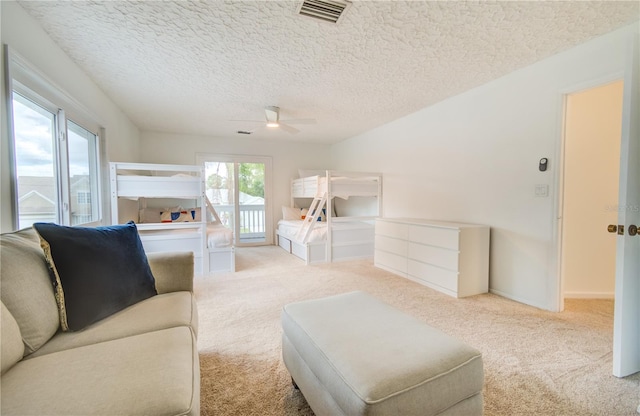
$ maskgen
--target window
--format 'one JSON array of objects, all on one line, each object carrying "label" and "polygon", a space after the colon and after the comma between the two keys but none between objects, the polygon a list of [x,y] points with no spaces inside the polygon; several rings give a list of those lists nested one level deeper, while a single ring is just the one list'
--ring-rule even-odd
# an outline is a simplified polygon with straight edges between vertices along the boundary
[{"label": "window", "polygon": [[[67,122],[68,130],[68,140],[70,192],[73,197],[74,193],[77,197],[70,200],[77,202],[71,204],[71,224],[73,225],[99,221],[99,211],[96,204],[92,204],[92,199],[98,201],[98,191],[97,146],[98,136],[70,120]],[[97,198],[92,198],[93,194]]]},{"label": "window", "polygon": [[54,154],[56,115],[14,91],[13,104],[14,150],[16,181],[15,186],[18,198],[18,228],[24,228],[37,221],[52,222],[59,222],[58,214],[59,208],[58,187]]},{"label": "window", "polygon": [[79,191],[77,194],[77,203],[80,204],[90,204],[91,202],[91,193],[89,192],[83,191]]},{"label": "window", "polygon": [[[13,154],[14,224],[18,229],[30,226],[35,222],[53,222],[67,226],[100,222],[99,163],[99,145],[98,126],[78,121],[85,118],[69,102],[69,97],[61,93],[59,100],[54,87],[44,88],[45,80],[25,68],[24,63],[12,61],[11,93],[13,138],[12,143]],[[34,79],[38,82],[27,82]]]}]

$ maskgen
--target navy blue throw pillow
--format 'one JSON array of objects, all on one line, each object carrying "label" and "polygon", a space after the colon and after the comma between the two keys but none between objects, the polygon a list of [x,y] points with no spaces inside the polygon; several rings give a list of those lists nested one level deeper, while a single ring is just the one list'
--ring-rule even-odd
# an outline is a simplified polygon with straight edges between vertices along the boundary
[{"label": "navy blue throw pillow", "polygon": [[76,331],[127,307],[157,294],[154,279],[136,227],[132,221],[127,224],[92,228],[62,226],[51,223],[36,223],[32,225],[39,235],[44,254],[50,270],[60,317],[62,331]]}]

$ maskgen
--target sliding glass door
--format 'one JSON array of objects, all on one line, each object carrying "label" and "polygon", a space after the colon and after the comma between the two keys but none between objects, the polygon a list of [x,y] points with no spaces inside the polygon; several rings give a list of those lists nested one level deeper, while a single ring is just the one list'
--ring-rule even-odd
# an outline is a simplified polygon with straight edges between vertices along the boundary
[{"label": "sliding glass door", "polygon": [[261,157],[226,155],[198,154],[198,163],[205,165],[206,187],[206,195],[214,207],[223,224],[234,231],[235,246],[265,245],[272,244],[271,209],[268,203],[268,185],[271,172],[271,159],[267,157]]}]

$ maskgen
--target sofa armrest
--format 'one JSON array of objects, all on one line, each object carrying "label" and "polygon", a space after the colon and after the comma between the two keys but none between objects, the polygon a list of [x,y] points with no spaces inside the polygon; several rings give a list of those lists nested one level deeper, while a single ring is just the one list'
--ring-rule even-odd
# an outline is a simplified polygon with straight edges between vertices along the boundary
[{"label": "sofa armrest", "polygon": [[180,291],[188,291],[193,292],[194,267],[194,256],[192,252],[157,252],[155,253],[147,253],[148,261],[153,275],[155,279],[157,294]]}]

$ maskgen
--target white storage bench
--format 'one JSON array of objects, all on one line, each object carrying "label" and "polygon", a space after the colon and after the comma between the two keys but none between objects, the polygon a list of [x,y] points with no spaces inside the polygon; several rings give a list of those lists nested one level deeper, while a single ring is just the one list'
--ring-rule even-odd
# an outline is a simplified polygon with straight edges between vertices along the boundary
[{"label": "white storage bench", "polygon": [[282,310],[283,340],[283,360],[294,381],[317,416],[356,415],[481,415],[483,410],[482,392],[484,379],[482,358],[479,351],[362,292],[352,292],[340,295],[288,304]]}]

